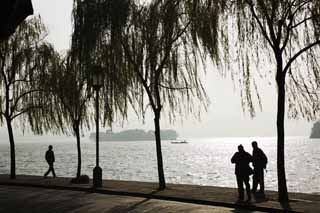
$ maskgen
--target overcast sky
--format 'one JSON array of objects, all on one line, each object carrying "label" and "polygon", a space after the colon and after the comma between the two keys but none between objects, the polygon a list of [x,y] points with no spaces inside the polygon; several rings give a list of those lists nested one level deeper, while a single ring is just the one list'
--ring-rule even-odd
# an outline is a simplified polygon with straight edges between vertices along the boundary
[{"label": "overcast sky", "polygon": [[[261,84],[262,90],[263,111],[257,113],[256,117],[252,119],[247,115],[243,114],[239,96],[239,92],[234,90],[230,79],[221,79],[215,72],[210,70],[204,80],[207,91],[211,101],[208,111],[202,114],[202,120],[198,121],[192,118],[185,118],[184,123],[177,122],[173,125],[169,125],[165,118],[162,119],[162,128],[172,128],[178,131],[181,137],[227,137],[250,136],[276,136],[276,104],[277,96],[275,84]],[[71,27],[71,18],[72,0],[56,0],[52,1],[46,0],[32,0],[34,7],[35,16],[40,14],[49,32],[47,39],[60,51],[67,49],[70,43]],[[297,136],[309,136],[312,124],[302,120],[294,121],[286,121],[285,125],[286,129],[286,135]],[[129,116],[128,122],[123,125],[123,129],[134,128],[153,129],[153,118],[151,113],[149,117],[147,115],[145,124],[137,120],[135,115]],[[114,130],[120,130],[121,126],[117,122],[114,126]],[[1,128],[0,133],[5,133],[5,129]]]}]

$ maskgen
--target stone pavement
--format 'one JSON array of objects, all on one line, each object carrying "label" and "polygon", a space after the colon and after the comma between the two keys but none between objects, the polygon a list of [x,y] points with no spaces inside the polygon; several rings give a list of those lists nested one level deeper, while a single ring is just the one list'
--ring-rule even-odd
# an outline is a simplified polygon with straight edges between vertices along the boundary
[{"label": "stone pavement", "polygon": [[71,184],[70,182],[71,178],[44,178],[40,176],[30,176],[20,175],[14,180],[9,179],[9,175],[0,175],[0,185],[6,185],[25,186],[38,187],[52,189],[71,190],[75,191],[92,192],[111,195],[117,195],[130,196],[151,199],[157,199],[162,200],[205,205],[226,207],[240,209],[244,209],[253,211],[276,212],[320,212],[320,195],[313,194],[293,193],[289,193],[290,201],[288,204],[280,204],[277,200],[277,193],[273,191],[266,191],[266,198],[256,198],[250,203],[240,203],[236,202],[237,198],[237,190],[233,188],[206,186],[189,185],[179,184],[167,184],[167,188],[161,191],[157,189],[158,183],[140,182],[128,181],[106,180],[103,181],[103,187],[95,189],[92,188],[92,184]]},{"label": "stone pavement", "polygon": [[232,208],[220,207],[205,205],[186,203],[155,199],[151,199],[138,197],[118,195],[112,195],[96,193],[91,193],[79,191],[50,189],[18,186],[4,186],[0,186],[0,212],[3,213],[141,213],[145,212],[156,213],[232,213],[247,213],[252,211],[246,210],[240,210]]}]

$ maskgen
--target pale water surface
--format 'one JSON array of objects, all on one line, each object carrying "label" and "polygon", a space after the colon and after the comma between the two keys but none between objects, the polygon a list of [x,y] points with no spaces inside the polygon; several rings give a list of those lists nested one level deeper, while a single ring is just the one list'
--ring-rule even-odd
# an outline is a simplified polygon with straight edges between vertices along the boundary
[{"label": "pale water surface", "polygon": [[[251,141],[256,139],[269,158],[267,171],[265,178],[267,190],[277,190],[276,161],[276,138],[211,138],[209,139],[189,139],[189,144],[172,144],[168,141],[163,141],[163,154],[165,174],[167,182],[232,187],[236,187],[234,172],[234,165],[230,163],[230,159],[241,142],[247,151],[252,153]],[[157,182],[157,169],[155,141],[140,141],[138,142],[100,142],[100,165],[103,170],[103,178],[108,179]],[[77,164],[76,144],[74,138],[58,137],[16,137],[16,146],[17,174],[43,175],[47,168],[44,158],[44,154],[49,144],[53,145],[56,158],[55,168],[57,176],[75,176]],[[320,194],[320,140],[312,140],[301,137],[286,138],[286,171],[289,191],[313,193]],[[92,171],[95,166],[95,143],[86,138],[82,138],[82,173],[92,177]],[[0,145],[0,174],[9,174],[9,142],[2,141]]]}]

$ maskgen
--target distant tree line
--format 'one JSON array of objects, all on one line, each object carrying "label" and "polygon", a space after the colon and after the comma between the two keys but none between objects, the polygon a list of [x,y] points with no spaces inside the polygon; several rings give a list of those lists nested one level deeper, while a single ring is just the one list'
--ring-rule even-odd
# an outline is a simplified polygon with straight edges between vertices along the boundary
[{"label": "distant tree line", "polygon": [[318,119],[318,121],[314,123],[312,128],[311,131],[310,138],[314,138],[316,139],[320,138],[320,122]]},{"label": "distant tree line", "polygon": [[[155,137],[155,131],[151,130],[147,131],[145,131],[141,129],[128,129],[130,130],[126,130],[118,132],[113,132],[109,130],[105,132],[101,132],[99,133],[99,137],[101,141],[138,141],[153,140]],[[161,139],[166,140],[174,140],[178,137],[178,133],[174,130],[169,129],[167,130],[162,130],[160,131]],[[95,140],[96,136],[96,133],[91,133],[89,137],[90,139]]]}]

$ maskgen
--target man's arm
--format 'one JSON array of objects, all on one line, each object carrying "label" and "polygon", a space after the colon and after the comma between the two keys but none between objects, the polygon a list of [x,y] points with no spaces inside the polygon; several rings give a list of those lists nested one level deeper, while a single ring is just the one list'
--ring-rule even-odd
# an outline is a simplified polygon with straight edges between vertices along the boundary
[{"label": "man's arm", "polygon": [[45,155],[45,159],[48,163],[48,157],[49,159],[48,152],[49,151],[46,151]]},{"label": "man's arm", "polygon": [[235,153],[231,159],[231,163],[236,163],[236,159],[237,153]]}]

